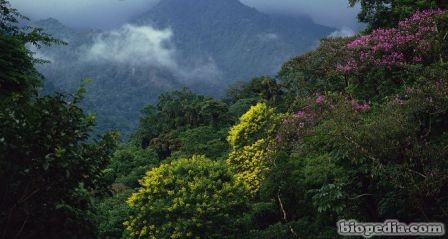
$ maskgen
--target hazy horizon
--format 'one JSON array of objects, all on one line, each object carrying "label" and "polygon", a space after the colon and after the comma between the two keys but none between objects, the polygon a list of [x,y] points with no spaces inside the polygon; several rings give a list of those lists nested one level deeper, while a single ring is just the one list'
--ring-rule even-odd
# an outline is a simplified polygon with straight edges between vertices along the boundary
[{"label": "hazy horizon", "polygon": [[[10,0],[11,5],[25,15],[29,17],[33,20],[39,20],[49,18],[54,18],[60,21],[67,26],[79,28],[88,28],[111,29],[119,27],[125,24],[131,19],[147,11],[156,4],[159,0],[82,0],[75,1],[69,0],[44,0],[40,1],[26,0]],[[305,15],[311,17],[316,23],[327,26],[339,29],[350,29],[356,31],[360,29],[362,25],[357,22],[356,16],[359,8],[349,8],[347,0],[316,0],[311,2],[306,0],[278,0],[275,3],[269,0],[240,0],[243,4],[255,8],[261,12],[288,15]]]}]

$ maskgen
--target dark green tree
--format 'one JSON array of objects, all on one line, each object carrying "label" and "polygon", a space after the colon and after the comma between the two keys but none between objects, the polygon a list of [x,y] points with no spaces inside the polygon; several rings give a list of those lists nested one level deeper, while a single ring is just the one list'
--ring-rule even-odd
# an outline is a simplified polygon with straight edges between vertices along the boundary
[{"label": "dark green tree", "polygon": [[349,0],[349,3],[352,7],[359,3],[361,4],[361,11],[358,15],[359,21],[369,24],[369,29],[374,29],[380,27],[395,27],[399,20],[408,17],[416,11],[419,10],[439,8],[444,9],[448,8],[448,2],[441,0]]},{"label": "dark green tree", "polygon": [[43,61],[33,58],[33,53],[26,48],[26,43],[38,46],[60,42],[38,29],[18,27],[18,22],[22,16],[9,5],[8,1],[0,0],[0,7],[0,98],[0,179],[2,183],[0,187],[0,238],[87,238],[95,236],[95,217],[92,207],[92,197],[105,191],[106,187],[102,179],[102,171],[106,165],[117,139],[117,134],[108,134],[98,139],[90,138],[89,134],[94,122],[94,117],[85,115],[78,106],[83,94],[84,89],[71,96],[59,94],[49,97],[38,97],[37,92],[42,80],[33,65]]},{"label": "dark green tree", "polygon": [[126,203],[126,199],[139,187],[138,181],[144,176],[147,171],[154,167],[158,166],[159,162],[157,156],[154,151],[149,148],[143,149],[134,145],[128,144],[118,148],[114,153],[110,163],[103,172],[107,181],[111,186],[112,194],[98,199],[96,201],[95,207],[98,219],[98,234],[99,238],[120,238],[123,236],[124,228],[123,224],[130,214],[131,210]]},{"label": "dark green tree", "polygon": [[28,19],[14,9],[10,7],[9,2],[5,0],[0,0],[0,49],[2,49],[0,52],[0,98],[14,94],[21,94],[21,96],[26,97],[36,94],[37,87],[40,86],[42,78],[38,72],[34,69],[34,64],[45,62],[41,60],[33,58],[33,53],[24,46],[30,44],[38,48],[43,45],[58,44],[63,44],[63,42],[58,40],[43,32],[41,29],[28,27],[22,28],[17,27],[19,20],[24,20]]},{"label": "dark green tree", "polygon": [[212,159],[224,159],[229,151],[229,146],[226,140],[228,128],[217,129],[210,126],[205,126],[183,131],[179,136],[181,146],[178,153],[185,156],[199,155],[204,155]]},{"label": "dark green tree", "polygon": [[85,115],[77,105],[76,99],[69,101],[64,97],[60,95],[52,97],[34,98],[32,102],[12,99],[0,101],[0,175],[2,182],[0,189],[0,231],[3,238],[50,238],[63,237],[67,238],[82,237],[88,237],[94,235],[95,218],[92,210],[91,199],[94,194],[104,192],[107,187],[102,180],[102,171],[106,166],[116,140],[116,135],[106,135],[101,139],[88,142],[90,129],[93,125],[93,118]]},{"label": "dark green tree", "polygon": [[133,137],[133,140],[144,148],[149,146],[156,151],[160,159],[164,159],[168,157],[173,153],[179,150],[182,145],[179,138],[181,132],[200,127],[211,127],[218,130],[229,126],[232,122],[232,118],[228,112],[228,106],[221,101],[205,96],[196,94],[187,89],[182,89],[176,91],[164,93],[159,97],[159,101],[156,106],[150,105],[144,108],[142,117],[140,121],[140,125]]}]

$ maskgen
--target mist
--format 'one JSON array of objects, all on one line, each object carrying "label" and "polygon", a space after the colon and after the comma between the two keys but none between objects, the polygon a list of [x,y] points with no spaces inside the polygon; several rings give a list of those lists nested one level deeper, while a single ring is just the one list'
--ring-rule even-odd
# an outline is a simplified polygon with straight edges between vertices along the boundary
[{"label": "mist", "polygon": [[81,55],[88,61],[99,62],[107,62],[109,61],[123,64],[127,63],[133,65],[142,65],[162,67],[171,69],[176,68],[175,55],[175,50],[171,45],[171,39],[173,32],[169,29],[157,30],[149,26],[141,26],[125,25],[119,29],[99,34],[94,40],[93,44],[87,47],[86,53]]},{"label": "mist", "polygon": [[[34,20],[44,19],[50,17],[56,18],[68,26],[80,28],[92,28],[109,29],[118,27],[123,25],[133,18],[143,13],[156,4],[160,0],[57,0],[10,0],[11,5],[16,8],[23,14]],[[308,15],[317,23],[339,29],[345,28],[349,28],[353,30],[358,30],[361,26],[356,19],[356,15],[359,10],[358,8],[349,8],[347,0],[278,0],[274,1],[270,0],[241,0],[242,3],[255,8],[262,12],[269,13],[293,15]]]},{"label": "mist", "polygon": [[[82,63],[108,64],[110,63],[124,65],[128,65],[132,67],[154,67],[169,70],[172,74],[176,76],[177,80],[185,84],[197,83],[203,81],[214,82],[218,81],[221,73],[213,59],[189,59],[189,65],[181,64],[176,48],[172,40],[174,34],[171,29],[156,29],[150,26],[138,26],[127,24],[119,28],[113,30],[105,31],[96,36],[91,44],[81,46],[79,50],[79,61]],[[50,58],[37,50],[36,57],[40,56],[44,59]]]}]

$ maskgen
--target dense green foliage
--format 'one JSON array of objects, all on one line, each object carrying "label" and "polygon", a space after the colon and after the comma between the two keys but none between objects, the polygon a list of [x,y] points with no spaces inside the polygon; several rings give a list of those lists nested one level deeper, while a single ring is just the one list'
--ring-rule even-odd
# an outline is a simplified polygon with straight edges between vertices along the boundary
[{"label": "dense green foliage", "polygon": [[34,59],[32,54],[24,44],[33,44],[37,46],[60,42],[36,29],[16,27],[21,17],[16,11],[10,8],[8,2],[1,0],[0,5],[1,14],[0,35],[0,111],[0,178],[2,182],[0,189],[0,237],[5,238],[56,238],[60,237],[73,238],[83,238],[94,237],[96,233],[94,212],[92,202],[95,195],[104,193],[107,186],[102,179],[102,170],[107,164],[117,139],[116,134],[109,134],[97,139],[89,139],[89,133],[93,125],[93,117],[85,115],[78,105],[83,89],[72,96],[59,95],[44,97],[37,97],[37,88],[42,80],[32,64],[42,62]]},{"label": "dense green foliage", "polygon": [[88,133],[92,125],[92,119],[84,115],[74,102],[67,101],[61,95],[52,97],[36,98],[31,102],[22,100],[3,99],[0,105],[0,128],[2,133],[0,139],[0,153],[2,157],[0,163],[0,174],[3,182],[0,188],[1,199],[1,228],[3,235],[17,235],[23,238],[52,236],[61,235],[61,229],[67,237],[72,237],[77,234],[85,236],[95,234],[92,212],[91,200],[95,193],[102,193],[107,187],[102,180],[102,170],[106,165],[115,141],[115,136],[109,135],[99,140],[87,144]]},{"label": "dense green foliage", "polygon": [[106,169],[103,170],[104,177],[103,180],[110,185],[111,194],[103,197],[98,197],[95,204],[98,224],[98,237],[103,238],[121,238],[123,231],[123,224],[131,213],[131,209],[126,203],[127,198],[139,187],[138,180],[142,178],[146,172],[154,167],[158,166],[159,162],[158,158],[155,152],[149,148],[143,149],[132,144],[130,145],[123,145],[115,151]]},{"label": "dense green foliage", "polygon": [[[128,141],[115,148],[116,134],[109,134],[97,139],[89,135],[95,117],[85,115],[79,106],[83,88],[73,95],[37,96],[37,87],[42,80],[32,65],[36,63],[25,43],[50,43],[56,40],[38,31],[22,30],[12,24],[19,15],[10,9],[6,1],[0,1],[6,22],[1,25],[1,46],[12,46],[1,55],[0,114],[0,175],[3,183],[0,189],[0,237],[5,238],[313,238],[338,238],[336,222],[341,219],[354,219],[364,222],[377,222],[392,218],[405,222],[448,222],[448,63],[448,12],[434,9],[445,6],[443,1],[362,1],[362,13],[371,30],[357,37],[324,39],[318,48],[285,63],[277,77],[257,77],[246,83],[233,83],[223,100],[197,94],[186,88],[161,94],[157,103],[146,106],[141,112],[140,124]],[[384,25],[375,18],[391,20],[388,28],[377,28]]]},{"label": "dense green foliage", "polygon": [[32,53],[25,47],[25,44],[31,44],[38,48],[44,45],[49,45],[55,43],[62,43],[62,42],[44,33],[38,28],[28,28],[22,29],[17,26],[19,21],[26,18],[15,10],[9,7],[9,3],[5,0],[0,0],[0,47],[2,50],[0,53],[0,96],[9,96],[12,94],[19,93],[26,96],[35,94],[36,87],[40,85],[41,81],[40,75],[34,67],[34,63],[42,62],[43,61],[32,57]]},{"label": "dense green foliage", "polygon": [[194,156],[188,159],[180,159],[168,164],[162,164],[148,172],[141,182],[142,187],[128,199],[129,205],[137,210],[125,224],[130,238],[238,238],[237,235],[242,233],[244,214],[248,209],[247,193],[244,186],[238,182],[223,162],[209,160],[202,156]]},{"label": "dense green foliage", "polygon": [[[168,157],[173,153],[180,150],[184,150],[186,154],[198,153],[207,154],[207,146],[199,146],[204,143],[205,138],[201,136],[213,129],[217,131],[222,128],[228,127],[232,121],[232,117],[228,112],[227,105],[220,101],[213,98],[195,94],[186,88],[181,90],[162,94],[159,98],[159,102],[155,107],[150,105],[142,111],[143,116],[140,122],[140,126],[133,137],[135,142],[145,148],[149,146],[156,151],[160,159],[164,159]],[[227,146],[222,144],[226,136],[222,134],[207,134],[208,142],[212,141],[225,152]],[[197,147],[201,151],[192,152],[192,147]],[[181,145],[181,141],[189,143]],[[190,144],[195,142],[194,146]]]},{"label": "dense green foliage", "polygon": [[353,6],[360,2],[361,6],[361,12],[357,15],[360,22],[368,23],[370,29],[374,29],[380,27],[392,27],[396,25],[398,21],[407,17],[408,17],[418,10],[430,9],[434,9],[439,8],[444,9],[448,8],[448,3],[443,0],[349,0],[350,5]]},{"label": "dense green foliage", "polygon": [[[248,225],[250,238],[310,238],[336,238],[336,221],[342,218],[352,218],[362,221],[382,221],[389,218],[395,218],[405,222],[416,221],[434,221],[447,222],[447,166],[445,160],[447,153],[446,102],[448,94],[446,81],[447,73],[445,59],[447,46],[442,39],[447,35],[446,12],[441,15],[422,12],[400,25],[400,34],[405,35],[414,31],[425,35],[421,42],[427,42],[431,50],[408,51],[404,52],[406,58],[389,59],[382,61],[375,61],[388,55],[389,51],[382,51],[355,67],[342,67],[349,62],[354,61],[370,47],[381,49],[380,42],[372,41],[395,30],[380,30],[360,38],[339,38],[323,40],[319,48],[311,52],[293,59],[284,65],[277,80],[266,78],[257,78],[246,84],[232,86],[225,100],[232,116],[236,111],[243,115],[229,130],[228,140],[230,147],[226,165],[234,172],[236,178],[248,187],[252,205]],[[399,38],[384,42],[391,45],[393,50],[423,47],[410,41],[404,43]],[[425,31],[417,28],[435,23],[436,31]],[[416,56],[423,57],[421,61],[404,61]],[[371,45],[366,45],[361,39],[367,39]],[[263,102],[251,107],[254,102]],[[275,108],[284,114],[275,113]],[[359,45],[366,48],[353,48]]]}]

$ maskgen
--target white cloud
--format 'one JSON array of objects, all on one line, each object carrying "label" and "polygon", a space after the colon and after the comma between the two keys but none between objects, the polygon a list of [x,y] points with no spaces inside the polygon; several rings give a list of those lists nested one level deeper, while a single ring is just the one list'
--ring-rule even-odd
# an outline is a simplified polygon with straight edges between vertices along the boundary
[{"label": "white cloud", "polygon": [[84,60],[98,62],[113,62],[121,64],[144,65],[162,67],[170,69],[177,69],[177,64],[175,58],[175,50],[171,43],[171,39],[173,35],[171,29],[158,30],[148,26],[140,26],[126,25],[116,30],[108,31],[97,36],[92,45],[87,47],[86,51],[83,55]]},{"label": "white cloud", "polygon": [[221,79],[222,73],[218,67],[216,63],[213,58],[209,57],[208,59],[197,59],[189,66],[184,65],[179,68],[176,73],[178,74],[180,80],[187,84],[195,83],[200,82],[210,82],[217,83]]},{"label": "white cloud", "polygon": [[158,30],[150,26],[142,26],[126,25],[118,29],[104,32],[94,38],[93,44],[81,46],[80,56],[80,60],[86,62],[105,64],[113,63],[123,65],[130,65],[134,70],[139,67],[152,67],[163,68],[168,70],[177,76],[178,80],[188,85],[189,84],[204,81],[217,81],[222,74],[215,62],[211,57],[202,59],[191,59],[187,62],[178,60],[176,50],[172,42],[173,33],[171,29]]},{"label": "white cloud", "polygon": [[350,37],[355,35],[357,33],[354,30],[348,27],[342,27],[341,29],[333,32],[329,35],[330,38],[341,37]]}]

